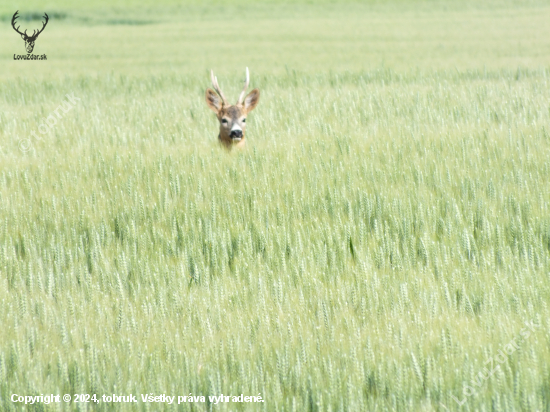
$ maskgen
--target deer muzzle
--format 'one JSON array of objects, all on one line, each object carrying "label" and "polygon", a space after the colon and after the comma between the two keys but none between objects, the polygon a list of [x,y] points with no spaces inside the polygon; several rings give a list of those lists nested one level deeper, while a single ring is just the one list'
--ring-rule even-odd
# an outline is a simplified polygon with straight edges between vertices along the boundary
[{"label": "deer muzzle", "polygon": [[241,140],[243,135],[243,134],[242,130],[240,130],[236,129],[238,130],[232,130],[230,133],[230,138],[234,140]]}]

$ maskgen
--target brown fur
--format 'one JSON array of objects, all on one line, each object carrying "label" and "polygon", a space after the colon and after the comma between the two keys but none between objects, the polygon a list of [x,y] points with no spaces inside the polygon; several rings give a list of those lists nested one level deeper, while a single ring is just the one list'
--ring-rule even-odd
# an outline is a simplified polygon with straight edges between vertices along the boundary
[{"label": "brown fur", "polygon": [[[218,138],[221,144],[228,149],[237,148],[241,148],[245,146],[246,117],[257,105],[259,101],[259,89],[252,90],[243,100],[242,104],[226,105],[220,95],[213,90],[208,88],[205,96],[207,104],[211,110],[215,113],[220,123],[220,129]],[[242,138],[239,140],[230,137],[231,130],[235,127],[242,129]]]}]

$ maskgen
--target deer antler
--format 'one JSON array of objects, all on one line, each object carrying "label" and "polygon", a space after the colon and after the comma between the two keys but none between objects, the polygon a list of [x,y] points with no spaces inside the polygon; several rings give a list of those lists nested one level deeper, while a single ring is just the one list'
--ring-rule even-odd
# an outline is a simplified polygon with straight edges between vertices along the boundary
[{"label": "deer antler", "polygon": [[20,26],[19,25],[16,29],[15,24],[16,24],[16,20],[19,16],[18,15],[18,11],[16,11],[12,18],[12,21],[11,21],[13,29],[18,33],[23,36],[27,37],[26,32],[25,30],[25,33],[20,32],[19,29]]},{"label": "deer antler", "polygon": [[218,78],[214,76],[213,70],[211,70],[211,79],[214,90],[218,93],[221,98],[223,102],[223,105],[226,106],[228,105],[227,101],[220,88],[217,79]]},{"label": "deer antler", "polygon": [[239,97],[237,105],[238,104],[243,104],[245,96],[245,93],[248,87],[249,83],[249,71],[247,66],[246,69],[246,77],[244,87]]},{"label": "deer antler", "polygon": [[18,11],[16,11],[12,18],[12,26],[16,32],[23,36],[27,39],[31,39],[32,40],[37,38],[39,34],[43,31],[47,24],[49,20],[49,16],[45,12],[44,19],[45,17],[45,22],[43,23],[43,27],[37,33],[35,29],[32,36],[28,36],[27,34],[27,30],[23,33],[19,31],[19,25],[16,29],[16,26],[15,28],[16,20],[19,16],[18,15]]},{"label": "deer antler", "polygon": [[45,18],[45,23],[44,21],[43,26],[35,35],[34,30],[33,33],[32,38],[36,38],[44,29],[48,23],[49,19],[47,13],[43,13],[46,15],[42,16]]}]

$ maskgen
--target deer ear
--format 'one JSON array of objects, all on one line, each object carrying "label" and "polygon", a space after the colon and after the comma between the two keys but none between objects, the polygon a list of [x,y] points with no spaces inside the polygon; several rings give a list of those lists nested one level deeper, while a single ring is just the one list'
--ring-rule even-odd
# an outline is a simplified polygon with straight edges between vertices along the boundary
[{"label": "deer ear", "polygon": [[213,91],[212,89],[208,88],[206,91],[206,102],[209,107],[213,112],[217,114],[221,109],[222,107],[222,101],[218,94]]},{"label": "deer ear", "polygon": [[244,107],[247,113],[251,111],[255,108],[259,101],[260,94],[259,89],[254,89],[245,97],[244,102]]}]

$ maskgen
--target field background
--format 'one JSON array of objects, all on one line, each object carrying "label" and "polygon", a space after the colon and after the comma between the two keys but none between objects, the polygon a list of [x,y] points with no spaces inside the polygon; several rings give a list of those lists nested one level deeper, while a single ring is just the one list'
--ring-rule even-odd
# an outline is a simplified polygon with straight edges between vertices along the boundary
[{"label": "field background", "polygon": [[[23,410],[10,395],[94,394],[245,395],[263,396],[263,404],[174,405],[56,404],[27,410],[338,411],[461,411],[550,411],[550,3],[541,1],[484,1],[248,2],[98,1],[85,5],[72,0],[15,2],[6,0],[0,8],[0,411]],[[249,115],[246,151],[228,153],[217,146],[217,122],[203,100],[212,67],[225,94],[236,100],[247,65],[251,72],[251,87],[261,88],[260,105]],[[51,21],[36,42],[34,53],[48,55],[48,61],[13,61],[13,54],[25,54],[24,43],[9,25],[15,9],[20,11],[22,28],[38,28],[40,14],[48,12]],[[31,134],[62,102],[69,93],[81,100],[40,141]],[[486,363],[514,339],[520,343],[489,379],[478,378]],[[524,340],[525,323],[537,325]]]}]

